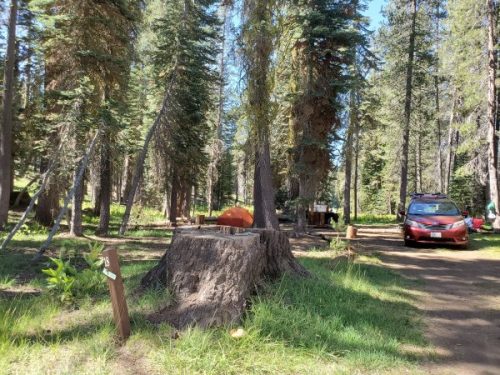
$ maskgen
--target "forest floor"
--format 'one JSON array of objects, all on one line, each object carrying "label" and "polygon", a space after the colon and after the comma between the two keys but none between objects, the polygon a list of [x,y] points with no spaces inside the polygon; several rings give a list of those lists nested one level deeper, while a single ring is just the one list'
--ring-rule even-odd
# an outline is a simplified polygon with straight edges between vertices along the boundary
[{"label": "forest floor", "polygon": [[[426,374],[430,369],[436,373],[460,364],[458,360],[442,351],[441,346],[453,353],[458,352],[454,345],[442,344],[433,336],[448,328],[437,317],[432,316],[430,273],[412,274],[425,254],[452,258],[469,253],[437,249],[403,249],[393,225],[361,225],[360,239],[353,243],[357,256],[351,257],[342,252],[341,234],[332,230],[314,230],[311,236],[290,240],[295,255],[315,276],[309,280],[285,277],[262,290],[253,298],[249,312],[240,325],[246,334],[241,338],[232,338],[229,327],[201,330],[193,328],[178,333],[167,325],[153,325],[147,316],[173,301],[167,290],[154,290],[138,293],[140,278],[154,265],[168,247],[172,234],[161,222],[161,214],[147,211],[135,215],[133,225],[125,238],[116,235],[123,207],[113,206],[111,235],[106,238],[93,236],[97,219],[85,216],[85,237],[71,238],[64,230],[56,238],[48,254],[57,257],[63,252],[77,258],[94,243],[116,246],[119,250],[132,327],[132,337],[123,345],[117,344],[109,299],[105,286],[97,293],[82,297],[70,305],[62,304],[48,292],[45,277],[39,270],[51,265],[47,262],[33,265],[30,260],[47,235],[47,229],[29,223],[16,237],[8,250],[0,255],[0,374],[256,374]],[[482,259],[500,259],[500,236],[475,239],[471,260],[478,268],[499,265]],[[495,299],[492,282],[498,282],[493,267],[475,280],[479,291],[474,293],[478,314],[497,311],[480,297]],[[450,332],[458,337],[467,327],[452,327]],[[491,316],[478,315],[482,325],[486,320],[496,325]],[[473,306],[461,301],[455,308],[462,310]],[[454,282],[443,275],[442,285]],[[330,244],[317,235],[333,238]],[[450,316],[450,324],[461,324]],[[440,289],[444,299],[450,293]],[[495,345],[483,350],[490,354]],[[466,315],[462,324],[471,324]],[[429,326],[434,320],[440,329]],[[473,350],[481,350],[479,343]]]},{"label": "forest floor", "polygon": [[500,240],[498,236],[473,234],[469,250],[460,250],[435,246],[421,246],[413,248],[407,248],[403,246],[399,229],[395,226],[378,227],[362,226],[356,245],[358,252],[363,254],[376,254],[384,265],[413,280],[420,282],[424,293],[417,301],[418,308],[423,312],[426,331],[426,336],[435,347],[436,353],[435,360],[424,365],[425,370],[432,374],[500,374]]}]

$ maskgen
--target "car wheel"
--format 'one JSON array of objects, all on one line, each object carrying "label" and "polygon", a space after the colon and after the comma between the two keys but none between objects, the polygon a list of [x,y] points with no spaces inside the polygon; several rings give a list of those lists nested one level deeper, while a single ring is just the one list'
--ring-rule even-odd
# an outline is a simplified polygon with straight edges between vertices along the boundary
[{"label": "car wheel", "polygon": [[404,242],[404,246],[407,247],[414,247],[415,245],[414,241],[409,240],[405,239]]}]

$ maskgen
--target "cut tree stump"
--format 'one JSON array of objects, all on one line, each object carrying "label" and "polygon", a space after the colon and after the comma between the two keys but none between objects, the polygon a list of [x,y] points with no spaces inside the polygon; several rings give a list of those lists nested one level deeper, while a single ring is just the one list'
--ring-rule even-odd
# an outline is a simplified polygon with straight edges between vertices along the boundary
[{"label": "cut tree stump", "polygon": [[303,277],[309,276],[309,272],[297,262],[292,253],[286,233],[272,230],[246,229],[229,227],[214,227],[206,229],[177,229],[169,248],[156,266],[147,273],[141,281],[142,287],[158,286],[167,287],[175,294],[175,304],[164,308],[151,316],[150,320],[156,323],[167,322],[179,329],[194,324],[203,327],[215,326],[237,322],[241,319],[250,296],[265,280],[272,280],[286,273]]}]

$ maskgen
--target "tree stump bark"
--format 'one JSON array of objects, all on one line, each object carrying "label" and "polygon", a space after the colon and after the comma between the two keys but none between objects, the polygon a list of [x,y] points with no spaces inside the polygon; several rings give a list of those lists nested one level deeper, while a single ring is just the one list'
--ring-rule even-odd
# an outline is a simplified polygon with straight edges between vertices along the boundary
[{"label": "tree stump bark", "polygon": [[288,239],[285,233],[272,230],[244,230],[240,228],[221,227],[206,229],[180,229],[176,231],[170,247],[154,268],[148,272],[141,281],[143,287],[155,286],[169,287],[175,296],[175,304],[164,308],[150,317],[153,322],[168,322],[177,328],[181,328],[194,324],[203,327],[222,325],[239,321],[246,308],[246,302],[251,295],[264,280],[274,279],[286,273],[304,277],[309,275],[308,271],[296,261],[291,251]]}]

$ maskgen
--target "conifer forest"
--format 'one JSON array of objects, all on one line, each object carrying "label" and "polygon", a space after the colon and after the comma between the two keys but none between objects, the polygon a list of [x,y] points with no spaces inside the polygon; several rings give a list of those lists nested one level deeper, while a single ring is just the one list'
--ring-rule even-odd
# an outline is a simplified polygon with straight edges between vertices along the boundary
[{"label": "conifer forest", "polygon": [[208,214],[234,204],[254,206],[256,226],[277,227],[275,208],[292,216],[303,231],[307,206],[321,201],[338,210],[346,224],[361,213],[394,215],[407,204],[409,192],[442,192],[450,195],[460,205],[481,213],[490,200],[498,206],[497,159],[497,7],[496,1],[462,0],[390,0],[384,6],[382,24],[374,31],[364,13],[367,5],[358,0],[278,1],[125,1],[77,1],[22,0],[2,2],[5,23],[1,37],[3,97],[0,155],[0,226],[7,226],[9,201],[18,179],[42,188],[32,218],[45,227],[53,224],[64,205],[69,208],[71,234],[82,234],[82,204],[89,199],[91,211],[99,217],[98,234],[109,233],[110,207],[113,201],[127,206],[120,232],[124,234],[135,205],[159,208],[170,222],[191,217],[195,209],[203,207]]},{"label": "conifer forest", "polygon": [[[417,279],[438,280],[442,298],[457,308],[470,299],[473,306],[491,306],[478,312],[500,338],[498,319],[486,314],[500,309],[491,290],[498,290],[500,242],[499,88],[499,0],[0,0],[0,359],[0,373],[127,373],[231,374],[254,373],[374,374],[419,373],[421,361],[433,360],[432,345],[440,346],[420,323],[432,309],[436,288],[420,303],[409,290],[428,287],[411,284]],[[455,273],[416,275],[415,270],[439,272],[449,250],[408,248],[407,227],[433,230],[442,224],[412,221],[408,207],[417,192],[454,202],[459,223],[446,222],[441,229],[463,226],[462,251],[453,253],[454,264],[472,281],[461,289],[446,279]],[[132,324],[132,340],[117,347],[107,291],[101,250],[118,248]],[[455,374],[498,373],[500,366],[498,352],[485,359],[469,350],[457,363],[492,367],[445,367]],[[251,217],[244,236],[235,228],[199,235],[224,224],[220,219],[247,220],[230,216],[232,211]],[[478,348],[480,333],[463,334],[464,347]],[[387,268],[401,270],[412,261],[419,265],[406,278]],[[494,283],[481,301],[474,300],[482,283]],[[218,257],[198,259],[197,249],[218,251]],[[242,259],[235,261],[229,249],[246,249]],[[209,294],[224,307],[216,308],[203,301]],[[210,330],[183,329],[193,322]],[[430,240],[444,240],[441,233],[429,232]],[[457,334],[471,322],[447,330]],[[413,253],[424,258],[401,261]],[[395,262],[400,248],[409,251]]]}]

